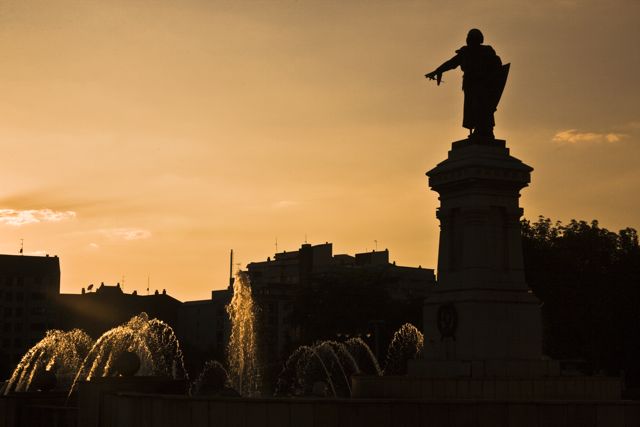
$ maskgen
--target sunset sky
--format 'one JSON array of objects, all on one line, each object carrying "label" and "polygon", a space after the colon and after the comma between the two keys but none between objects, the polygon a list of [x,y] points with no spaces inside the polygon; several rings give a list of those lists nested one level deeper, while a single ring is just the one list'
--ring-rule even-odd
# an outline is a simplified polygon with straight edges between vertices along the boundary
[{"label": "sunset sky", "polygon": [[534,167],[531,186],[523,191],[522,204],[528,219],[543,215],[556,219],[598,219],[603,226],[615,231],[627,226],[640,227],[640,33],[638,1],[406,1],[306,0],[232,1],[202,0],[0,0],[0,253],[17,254],[22,237],[26,254],[53,254],[60,256],[63,292],[78,292],[90,283],[125,281],[124,290],[145,293],[148,274],[152,290],[163,289],[180,300],[204,299],[227,284],[229,249],[233,248],[242,266],[274,255],[276,237],[279,250],[296,250],[306,238],[311,243],[334,242],[334,253],[352,253],[384,247],[399,265],[435,267],[438,252],[437,194],[429,190],[424,173],[445,158],[452,141],[463,138],[461,71],[448,72],[440,88],[422,76],[455,54],[470,28],[478,27],[503,60],[513,66],[497,116],[496,137],[506,139],[513,155]]}]

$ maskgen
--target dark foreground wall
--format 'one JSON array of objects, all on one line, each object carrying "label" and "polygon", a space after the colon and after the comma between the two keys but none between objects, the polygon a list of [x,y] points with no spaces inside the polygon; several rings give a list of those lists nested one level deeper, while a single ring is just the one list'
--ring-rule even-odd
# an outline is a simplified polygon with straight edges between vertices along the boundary
[{"label": "dark foreground wall", "polygon": [[382,400],[276,399],[214,399],[122,393],[106,395],[101,426],[126,427],[167,427],[171,426],[216,427],[343,427],[398,427],[402,426],[421,427],[574,427],[617,427],[640,426],[640,402],[616,401],[587,402],[567,401],[510,402],[504,401],[434,401]]}]

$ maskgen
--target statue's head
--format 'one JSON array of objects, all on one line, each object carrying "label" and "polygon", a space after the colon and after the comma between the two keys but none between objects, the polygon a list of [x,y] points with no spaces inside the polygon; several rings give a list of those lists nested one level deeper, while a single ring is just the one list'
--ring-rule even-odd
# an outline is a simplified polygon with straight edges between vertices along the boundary
[{"label": "statue's head", "polygon": [[475,46],[480,45],[483,43],[484,39],[482,32],[479,30],[474,28],[469,31],[467,35],[466,42],[467,46]]}]

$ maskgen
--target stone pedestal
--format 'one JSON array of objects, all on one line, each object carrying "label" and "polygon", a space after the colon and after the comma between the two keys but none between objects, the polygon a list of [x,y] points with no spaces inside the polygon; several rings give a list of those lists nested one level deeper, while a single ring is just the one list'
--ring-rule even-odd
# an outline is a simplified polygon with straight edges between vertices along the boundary
[{"label": "stone pedestal", "polygon": [[619,378],[577,376],[563,373],[558,362],[543,358],[542,347],[540,302],[527,286],[524,277],[520,225],[522,210],[519,206],[520,190],[529,185],[532,168],[510,155],[504,141],[463,140],[454,142],[446,160],[427,173],[431,188],[439,193],[441,205],[436,214],[441,223],[438,265],[438,284],[423,304],[424,340],[423,359],[409,361],[407,376],[352,376],[352,396],[360,398],[432,399],[497,401],[576,400],[619,400],[621,395],[621,382]]},{"label": "stone pedestal", "polygon": [[[524,278],[520,230],[522,210],[519,206],[520,190],[528,185],[532,168],[510,155],[504,141],[463,140],[454,142],[446,160],[427,173],[430,187],[439,194],[441,205],[436,214],[441,223],[438,265],[438,284],[424,305],[425,361],[434,361],[433,368],[422,367],[430,372],[440,369],[443,376],[466,368],[450,362],[465,361],[465,366],[473,362],[518,360],[522,364],[542,362],[540,302],[527,287]],[[532,366],[525,371],[540,371],[540,366]]]}]

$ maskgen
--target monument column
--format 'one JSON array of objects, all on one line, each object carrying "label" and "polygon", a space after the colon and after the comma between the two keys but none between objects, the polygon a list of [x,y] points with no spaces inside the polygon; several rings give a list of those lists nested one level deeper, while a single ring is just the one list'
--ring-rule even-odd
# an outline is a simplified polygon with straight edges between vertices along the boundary
[{"label": "monument column", "polygon": [[504,141],[479,137],[454,142],[447,158],[427,173],[430,187],[439,194],[440,204],[437,213],[440,224],[440,235],[438,265],[438,283],[431,295],[425,302],[423,311],[425,340],[424,359],[434,361],[471,361],[541,360],[541,321],[539,301],[528,288],[524,278],[520,230],[522,210],[519,206],[520,190],[528,185],[532,168],[510,155]]}]

